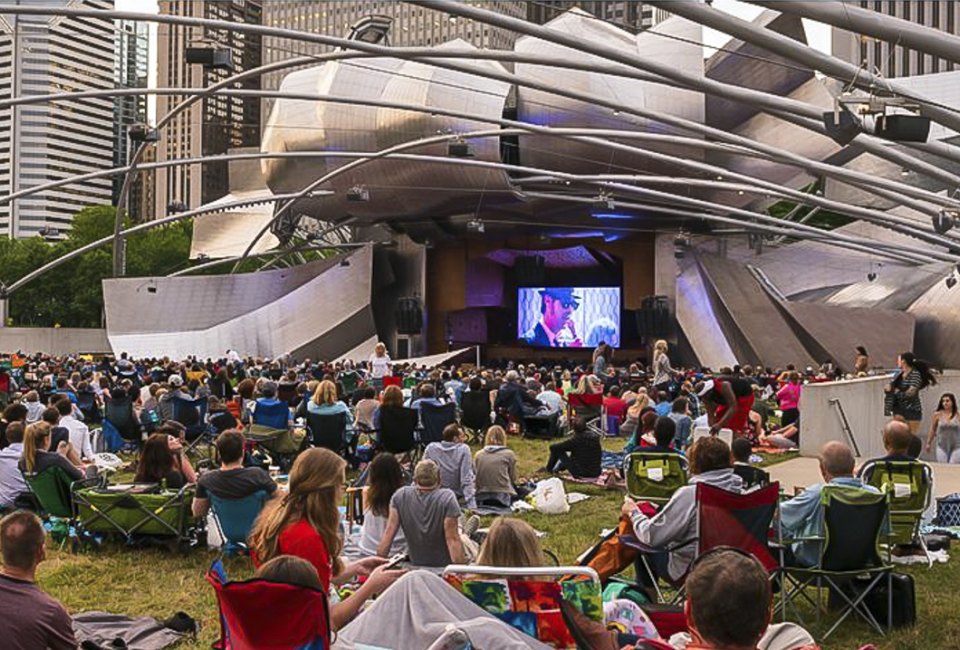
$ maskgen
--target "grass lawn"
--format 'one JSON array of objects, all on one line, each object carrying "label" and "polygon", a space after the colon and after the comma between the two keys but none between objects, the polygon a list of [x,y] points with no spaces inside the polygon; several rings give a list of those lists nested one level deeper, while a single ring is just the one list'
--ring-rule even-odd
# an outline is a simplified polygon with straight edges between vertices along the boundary
[{"label": "grass lawn", "polygon": [[[72,613],[95,610],[138,616],[147,615],[162,619],[181,609],[197,619],[202,627],[198,641],[182,643],[179,648],[208,648],[220,633],[212,590],[204,579],[205,570],[218,554],[213,551],[196,551],[186,557],[157,549],[133,549],[108,546],[98,550],[75,554],[68,551],[51,550],[45,563],[41,565],[39,581],[43,588],[62,601]],[[857,622],[846,622],[823,647],[830,650],[853,649],[872,642],[880,650],[923,650],[960,647],[960,623],[953,588],[960,583],[960,563],[952,561],[932,568],[906,568],[916,579],[918,626],[892,633],[886,640]],[[538,530],[545,531],[544,546],[557,554],[563,563],[571,563],[579,553],[595,541],[600,530],[616,525],[623,494],[583,485],[567,484],[568,490],[586,493],[591,499],[574,505],[568,515],[554,516],[531,513],[522,517]],[[548,442],[510,438],[509,444],[518,455],[520,476],[531,476],[546,460]],[[248,558],[226,559],[227,573],[233,578],[247,578],[252,572]],[[605,442],[609,449],[621,448],[623,441],[614,439]]]}]

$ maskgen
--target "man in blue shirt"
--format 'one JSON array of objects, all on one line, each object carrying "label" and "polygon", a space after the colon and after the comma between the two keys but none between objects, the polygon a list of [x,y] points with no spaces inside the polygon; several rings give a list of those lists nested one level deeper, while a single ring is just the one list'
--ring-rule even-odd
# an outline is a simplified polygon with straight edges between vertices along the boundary
[{"label": "man in blue shirt", "polygon": [[[848,446],[841,442],[833,441],[825,444],[819,455],[820,469],[824,482],[812,485],[797,496],[780,504],[780,517],[784,538],[791,539],[823,536],[820,497],[824,485],[843,486],[847,488],[878,494],[877,488],[864,484],[861,479],[853,476],[855,462],[853,454]],[[795,562],[787,562],[800,566],[814,566],[819,562],[822,540],[799,541],[791,545]]]}]

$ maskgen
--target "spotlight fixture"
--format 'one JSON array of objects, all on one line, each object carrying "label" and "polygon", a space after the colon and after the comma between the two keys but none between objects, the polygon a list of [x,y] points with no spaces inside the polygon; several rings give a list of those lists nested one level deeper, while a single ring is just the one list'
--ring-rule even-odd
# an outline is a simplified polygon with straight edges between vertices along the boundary
[{"label": "spotlight fixture", "polygon": [[346,200],[353,202],[368,202],[370,197],[369,192],[366,188],[361,185],[356,185],[347,190],[346,195]]},{"label": "spotlight fixture", "polygon": [[602,191],[594,200],[594,208],[601,210],[612,210],[616,209],[616,205],[612,197],[608,194]]},{"label": "spotlight fixture", "polygon": [[674,239],[674,255],[675,259],[679,260],[684,258],[686,251],[690,244],[689,236],[681,230]]},{"label": "spotlight fixture", "polygon": [[936,215],[932,217],[933,228],[935,232],[942,235],[945,234],[955,226],[958,216],[958,212],[943,209]]},{"label": "spotlight fixture", "polygon": [[958,281],[956,277],[952,274],[945,279],[945,283],[948,289],[952,289],[956,285]]},{"label": "spotlight fixture", "polygon": [[131,141],[141,143],[146,142],[157,143],[160,139],[160,134],[158,130],[145,123],[133,123],[128,129],[128,135]]},{"label": "spotlight fixture", "polygon": [[877,278],[877,273],[872,271],[867,274],[867,278],[868,282],[874,282]]},{"label": "spotlight fixture", "polygon": [[460,138],[448,143],[448,156],[460,158],[471,158],[475,156],[472,144]]},{"label": "spotlight fixture", "polygon": [[485,232],[485,225],[482,220],[478,219],[472,219],[466,223],[466,229],[468,232],[481,233],[481,234]]},{"label": "spotlight fixture", "polygon": [[231,72],[234,70],[232,59],[232,49],[224,47],[219,48],[206,46],[199,46],[197,47],[187,47],[185,53],[185,62],[188,64],[201,64],[206,70],[222,69]]}]

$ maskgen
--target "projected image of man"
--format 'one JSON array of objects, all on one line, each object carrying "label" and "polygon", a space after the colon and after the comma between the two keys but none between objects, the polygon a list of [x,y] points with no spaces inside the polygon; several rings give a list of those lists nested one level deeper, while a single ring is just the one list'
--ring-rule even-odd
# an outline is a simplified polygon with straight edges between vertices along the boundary
[{"label": "projected image of man", "polygon": [[583,341],[577,333],[572,314],[580,305],[580,298],[574,292],[573,288],[546,288],[539,291],[541,298],[541,316],[537,324],[523,335],[522,340],[528,344],[547,347],[583,347]]}]

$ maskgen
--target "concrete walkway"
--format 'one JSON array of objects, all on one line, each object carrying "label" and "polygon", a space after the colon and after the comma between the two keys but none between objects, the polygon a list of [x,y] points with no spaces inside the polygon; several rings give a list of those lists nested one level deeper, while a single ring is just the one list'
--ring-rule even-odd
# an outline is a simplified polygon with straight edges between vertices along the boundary
[{"label": "concrete walkway", "polygon": [[[801,488],[814,483],[822,481],[819,469],[819,464],[817,458],[800,457],[765,468],[770,472],[772,480],[779,481],[784,491],[788,494],[793,494],[795,486]],[[960,492],[960,464],[951,464],[929,463],[933,471],[934,479],[934,497],[938,497],[953,493]]]}]

